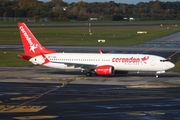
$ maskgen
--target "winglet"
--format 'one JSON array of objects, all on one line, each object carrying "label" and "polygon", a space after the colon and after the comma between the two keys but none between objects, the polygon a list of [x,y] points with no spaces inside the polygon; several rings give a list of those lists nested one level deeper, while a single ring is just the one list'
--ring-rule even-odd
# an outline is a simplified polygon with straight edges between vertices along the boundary
[{"label": "winglet", "polygon": [[102,50],[100,49],[99,48],[99,53],[102,54]]}]

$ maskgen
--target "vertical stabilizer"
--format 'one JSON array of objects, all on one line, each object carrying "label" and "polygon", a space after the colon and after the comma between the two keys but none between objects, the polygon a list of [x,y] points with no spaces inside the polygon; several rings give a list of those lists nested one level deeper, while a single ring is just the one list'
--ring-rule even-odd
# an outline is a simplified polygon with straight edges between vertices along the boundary
[{"label": "vertical stabilizer", "polygon": [[23,46],[24,50],[24,54],[32,56],[36,56],[38,55],[51,53],[55,53],[55,51],[50,50],[43,47],[38,41],[28,28],[25,24],[26,23],[19,22],[18,25],[19,30]]}]

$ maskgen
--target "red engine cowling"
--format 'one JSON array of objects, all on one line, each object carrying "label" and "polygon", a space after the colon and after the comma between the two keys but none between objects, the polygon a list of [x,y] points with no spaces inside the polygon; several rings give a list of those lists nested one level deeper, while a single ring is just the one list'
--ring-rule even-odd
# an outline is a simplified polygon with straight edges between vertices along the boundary
[{"label": "red engine cowling", "polygon": [[114,71],[115,71],[113,66],[107,65],[103,65],[105,66],[100,66],[96,67],[95,71],[97,75],[102,75],[106,76],[110,75],[114,75]]}]

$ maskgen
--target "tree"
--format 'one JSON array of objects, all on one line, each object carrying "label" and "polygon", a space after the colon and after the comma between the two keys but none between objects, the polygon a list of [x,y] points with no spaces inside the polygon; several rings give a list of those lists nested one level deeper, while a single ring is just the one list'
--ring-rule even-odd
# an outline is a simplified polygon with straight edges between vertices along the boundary
[{"label": "tree", "polygon": [[118,21],[123,20],[123,16],[121,15],[115,14],[113,15],[112,16],[112,21]]},{"label": "tree", "polygon": [[[52,20],[57,20],[62,21],[71,19],[82,20],[86,20],[91,17],[99,17],[103,19],[104,20],[120,20],[122,16],[123,17],[132,17],[136,18],[140,20],[157,19],[179,19],[180,17],[180,2],[162,2],[158,0],[154,1],[151,1],[147,3],[143,2],[141,2],[135,5],[131,4],[115,3],[114,1],[104,2],[95,2],[89,3],[81,1],[76,3],[74,2],[69,4],[60,0],[52,0],[48,2],[41,2],[37,0],[0,0],[0,16],[9,17],[34,17],[37,19],[41,17],[47,17]],[[64,7],[68,9],[64,10],[63,9]]]}]

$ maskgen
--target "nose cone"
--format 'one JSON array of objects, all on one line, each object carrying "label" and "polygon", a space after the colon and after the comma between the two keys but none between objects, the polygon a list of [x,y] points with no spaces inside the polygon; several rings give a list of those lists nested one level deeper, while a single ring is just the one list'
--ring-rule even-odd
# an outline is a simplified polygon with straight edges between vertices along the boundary
[{"label": "nose cone", "polygon": [[174,66],[175,68],[175,64],[171,62],[168,64],[169,69],[173,68]]}]

